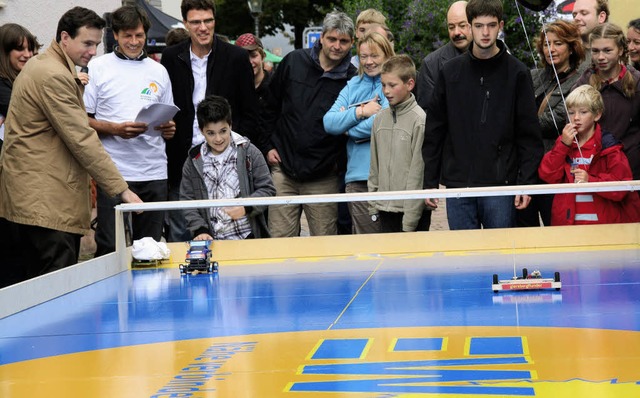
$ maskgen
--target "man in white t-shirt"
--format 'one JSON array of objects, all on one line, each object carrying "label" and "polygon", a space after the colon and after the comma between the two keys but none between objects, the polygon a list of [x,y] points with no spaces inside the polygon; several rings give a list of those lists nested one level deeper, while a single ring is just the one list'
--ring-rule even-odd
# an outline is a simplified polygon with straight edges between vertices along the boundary
[{"label": "man in white t-shirt", "polygon": [[[167,159],[164,140],[172,138],[175,133],[175,123],[170,119],[153,129],[143,122],[135,122],[137,114],[144,106],[154,103],[173,104],[171,84],[167,71],[161,64],[146,57],[144,47],[150,22],[145,12],[137,6],[123,6],[112,13],[113,34],[117,43],[113,51],[89,62],[89,82],[85,88],[84,99],[91,126],[98,132],[103,145],[132,190],[145,202],[167,201]],[[115,225],[114,206],[120,203],[119,198],[109,196],[98,187],[97,200],[96,256],[107,254],[115,250]],[[164,211],[150,211],[132,215],[132,238],[153,237],[157,242],[162,238]]]}]

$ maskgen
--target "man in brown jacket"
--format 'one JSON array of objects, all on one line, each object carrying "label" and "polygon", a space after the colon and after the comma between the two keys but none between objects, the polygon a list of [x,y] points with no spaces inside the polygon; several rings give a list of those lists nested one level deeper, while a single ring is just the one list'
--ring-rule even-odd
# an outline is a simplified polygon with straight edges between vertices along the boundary
[{"label": "man in brown jacket", "polygon": [[6,120],[5,143],[0,161],[0,251],[5,259],[3,268],[0,272],[0,288],[21,281],[77,263],[81,235],[88,232],[90,221],[90,175],[108,194],[121,196],[124,202],[142,202],[129,188],[102,146],[96,132],[89,126],[82,97],[84,87],[77,75],[76,66],[84,67],[96,53],[105,23],[95,12],[81,7],[75,7],[64,14],[59,21],[55,40],[45,52],[31,59],[14,83],[12,100]]}]

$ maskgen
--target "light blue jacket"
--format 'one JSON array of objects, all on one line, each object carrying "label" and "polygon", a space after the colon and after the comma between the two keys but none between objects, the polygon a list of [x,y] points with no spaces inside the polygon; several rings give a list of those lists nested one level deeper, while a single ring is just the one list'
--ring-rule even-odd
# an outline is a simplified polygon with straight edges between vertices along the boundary
[{"label": "light blue jacket", "polygon": [[347,151],[348,161],[345,182],[368,181],[370,162],[370,143],[371,131],[375,115],[360,121],[356,116],[356,106],[350,108],[348,106],[372,99],[377,95],[382,108],[388,108],[389,104],[382,90],[380,75],[373,77],[363,74],[363,76],[354,76],[341,91],[333,106],[325,115],[323,119],[325,131],[333,135],[339,135],[346,132],[349,138],[347,144]]}]

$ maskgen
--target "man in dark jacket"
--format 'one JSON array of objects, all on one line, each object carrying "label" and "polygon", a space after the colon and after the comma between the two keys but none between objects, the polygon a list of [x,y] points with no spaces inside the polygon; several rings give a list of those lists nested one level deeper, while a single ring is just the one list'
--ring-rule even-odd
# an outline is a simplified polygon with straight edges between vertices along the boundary
[{"label": "man in dark jacket", "polygon": [[[265,132],[271,135],[266,147],[267,160],[272,169],[272,175],[278,196],[338,193],[339,181],[337,175],[339,158],[344,157],[346,145],[345,137],[329,135],[324,130],[323,117],[333,104],[339,93],[356,71],[354,66],[350,64],[350,50],[353,43],[354,27],[353,22],[345,13],[331,12],[324,18],[322,35],[313,48],[296,50],[287,55],[276,70],[269,87],[265,111]],[[295,236],[300,233],[301,206],[271,206],[269,210],[269,226],[273,237]],[[337,205],[333,203],[323,203],[303,206],[308,220],[311,235],[329,235],[337,233]]]},{"label": "man in dark jacket", "polygon": [[466,9],[467,1],[455,1],[449,8],[447,14],[447,24],[450,41],[436,50],[427,55],[422,62],[417,79],[416,85],[416,98],[419,105],[424,109],[430,96],[432,95],[436,79],[440,70],[445,62],[467,51],[472,39],[471,26],[467,20]]},{"label": "man in dark jacket", "polygon": [[[190,148],[204,141],[198,129],[195,111],[197,104],[208,95],[220,95],[228,100],[233,110],[233,130],[255,142],[259,142],[258,109],[258,100],[253,83],[253,73],[247,52],[238,47],[223,41],[214,34],[215,22],[215,6],[213,0],[183,0],[181,4],[181,12],[184,24],[190,35],[190,39],[165,49],[162,55],[161,62],[168,72],[171,80],[174,102],[180,109],[174,119],[176,126],[175,138],[167,142],[169,200],[178,200],[182,169]],[[169,214],[166,235],[167,241],[183,241],[189,239],[182,212],[172,210]]]},{"label": "man in dark jacket", "polygon": [[[537,168],[544,154],[530,74],[526,66],[505,51],[504,44],[496,39],[502,26],[503,7],[501,0],[470,0],[465,11],[472,26],[473,42],[468,52],[445,63],[439,75],[434,94],[427,103],[427,119],[423,149],[425,164],[424,188],[437,188],[439,182],[450,188],[535,184],[537,180]],[[527,194],[514,196],[452,199],[447,201],[447,213],[450,229],[504,228],[514,226],[515,210],[525,208],[531,199]],[[426,199],[426,205],[437,208],[437,199]],[[464,111],[464,117],[460,117],[460,111]]]}]

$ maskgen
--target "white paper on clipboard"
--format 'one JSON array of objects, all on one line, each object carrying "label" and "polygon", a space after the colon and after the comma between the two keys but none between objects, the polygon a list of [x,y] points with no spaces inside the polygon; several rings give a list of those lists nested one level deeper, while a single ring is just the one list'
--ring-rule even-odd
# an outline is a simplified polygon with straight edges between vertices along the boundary
[{"label": "white paper on clipboard", "polygon": [[155,133],[160,134],[160,132],[154,128],[171,120],[180,109],[173,104],[156,103],[152,103],[145,106],[141,109],[136,117],[135,121],[146,123],[148,127],[147,133]]}]

